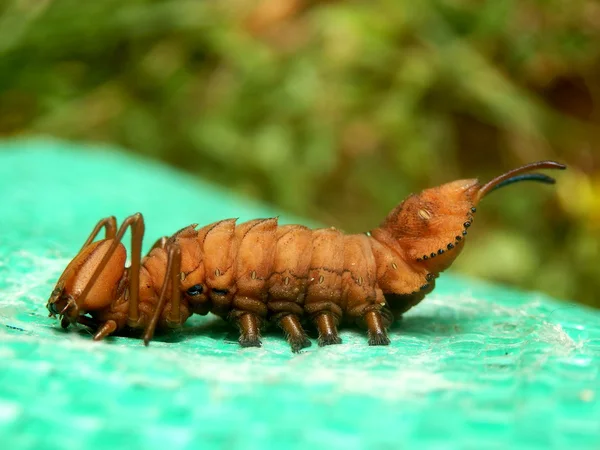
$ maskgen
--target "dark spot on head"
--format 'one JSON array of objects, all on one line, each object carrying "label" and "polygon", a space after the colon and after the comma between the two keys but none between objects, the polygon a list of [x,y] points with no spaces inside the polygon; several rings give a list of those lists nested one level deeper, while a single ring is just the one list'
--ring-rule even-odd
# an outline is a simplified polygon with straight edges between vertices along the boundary
[{"label": "dark spot on head", "polygon": [[439,249],[438,252],[439,255],[443,255],[441,254],[445,253],[445,250],[441,249]]},{"label": "dark spot on head", "polygon": [[459,241],[463,240],[462,239],[462,237],[460,236],[456,236],[456,240]]},{"label": "dark spot on head", "polygon": [[472,222],[468,221],[464,223],[464,227],[467,228],[471,226],[471,223]]},{"label": "dark spot on head", "polygon": [[422,259],[424,260],[428,260],[429,258],[427,255],[423,255]]},{"label": "dark spot on head", "polygon": [[472,213],[476,213],[477,209],[474,207],[472,207],[471,210]]},{"label": "dark spot on head", "polygon": [[429,288],[430,285],[428,284],[426,284],[422,286],[421,285],[420,290],[427,290],[425,289]]},{"label": "dark spot on head", "polygon": [[426,280],[430,282],[431,281],[435,278],[435,275],[432,273],[428,273],[426,276]]},{"label": "dark spot on head", "polygon": [[432,252],[430,255],[431,258],[434,258],[436,255],[436,253]]},{"label": "dark spot on head", "polygon": [[450,250],[454,248],[454,244],[451,243],[447,245],[448,250]]},{"label": "dark spot on head", "polygon": [[465,230],[464,229],[462,233],[464,237],[465,236],[467,235],[467,231]]},{"label": "dark spot on head", "polygon": [[186,293],[190,296],[195,296],[200,295],[203,291],[203,286],[200,284],[196,284],[198,285],[194,285],[187,289]]}]

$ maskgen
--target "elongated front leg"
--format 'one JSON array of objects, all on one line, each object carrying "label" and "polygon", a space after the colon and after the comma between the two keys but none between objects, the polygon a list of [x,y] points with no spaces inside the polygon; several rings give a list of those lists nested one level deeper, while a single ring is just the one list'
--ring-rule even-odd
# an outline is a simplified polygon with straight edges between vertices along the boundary
[{"label": "elongated front leg", "polygon": [[[110,246],[96,268],[79,297],[79,303],[84,304],[85,300],[115,252],[119,247],[126,231],[131,227],[131,266],[129,270],[129,311],[127,324],[134,328],[138,326],[139,318],[139,312],[138,308],[139,298],[139,276],[141,265],[141,254],[142,242],[145,228],[143,217],[140,212],[128,217],[124,220],[112,241]],[[102,220],[95,228],[101,229]]]},{"label": "elongated front leg", "polygon": [[106,227],[107,235],[114,235],[110,246],[80,295],[79,301],[83,303],[115,252],[121,245],[122,240],[128,228],[131,228],[131,266],[129,270],[129,310],[126,321],[123,312],[112,312],[118,298],[114,298],[109,310],[101,316],[109,316],[103,321],[97,321],[98,329],[93,340],[101,340],[122,328],[126,323],[135,328],[139,323],[139,312],[138,308],[139,294],[139,276],[141,265],[141,251],[144,232],[145,227],[143,217],[139,212],[126,218],[115,234],[116,224],[112,216],[99,222],[88,240],[94,237],[102,226]]},{"label": "elongated front leg", "polygon": [[180,323],[180,298],[181,294],[180,287],[181,257],[181,251],[178,244],[172,243],[168,248],[168,253],[167,266],[160,295],[151,319],[146,328],[143,336],[144,344],[147,346],[152,338],[160,317],[164,309],[167,302],[167,293],[170,289],[171,310],[166,319],[168,325],[173,327]]},{"label": "elongated front leg", "polygon": [[99,233],[102,228],[105,228],[105,239],[112,239],[115,237],[117,230],[116,218],[113,216],[109,216],[109,217],[101,219],[96,225],[92,231],[88,238],[83,245],[80,251],[92,243]]},{"label": "elongated front leg", "polygon": [[[127,218],[115,234],[116,220],[111,216],[98,222],[79,253],[67,267],[59,279],[47,303],[47,307],[51,314],[61,315],[61,325],[64,329],[70,324],[80,323],[98,331],[95,338],[99,340],[123,328],[128,322],[127,306],[133,311],[133,318],[139,317],[138,307],[141,249],[144,227],[142,215],[138,213]],[[125,269],[126,251],[121,242],[126,231],[131,227],[132,240],[132,264],[130,269]],[[102,229],[106,228],[106,239],[93,242]]]},{"label": "elongated front leg", "polygon": [[[57,303],[61,303],[58,298],[64,288],[65,283],[61,277],[46,306],[49,311],[49,317],[53,317],[57,314],[61,314],[61,327],[65,329],[69,327],[70,324],[78,321],[79,311],[77,303],[72,299],[67,302],[66,306],[57,308]],[[105,229],[105,239],[114,239],[116,231],[116,218],[113,216],[102,219],[97,223],[79,251],[80,254],[91,244],[103,228]]]},{"label": "elongated front leg", "polygon": [[157,248],[161,249],[165,249],[167,247],[167,243],[169,238],[166,236],[164,236],[160,238],[153,244],[151,250]]}]

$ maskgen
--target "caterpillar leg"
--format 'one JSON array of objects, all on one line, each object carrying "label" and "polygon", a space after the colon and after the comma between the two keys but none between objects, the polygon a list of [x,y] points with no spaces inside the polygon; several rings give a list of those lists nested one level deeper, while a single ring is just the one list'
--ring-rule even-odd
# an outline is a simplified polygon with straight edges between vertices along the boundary
[{"label": "caterpillar leg", "polygon": [[88,294],[94,285],[110,259],[121,242],[128,228],[131,228],[131,265],[129,271],[130,276],[129,283],[129,300],[128,325],[134,328],[139,326],[140,317],[138,308],[139,290],[139,275],[141,263],[141,251],[144,232],[145,227],[143,217],[140,212],[128,217],[124,220],[116,233],[114,232],[116,228],[116,220],[112,216],[101,220],[96,226],[89,237],[84,247],[93,241],[93,240],[103,227],[106,229],[106,236],[114,241],[111,245],[91,276],[84,288],[79,297],[79,301],[82,302]]},{"label": "caterpillar leg", "polygon": [[292,352],[297,353],[302,349],[311,346],[311,342],[307,337],[305,332],[297,316],[293,314],[289,314],[278,320],[278,325],[282,328],[291,347]]},{"label": "caterpillar leg", "polygon": [[255,314],[249,313],[244,313],[237,318],[238,326],[240,330],[240,335],[239,342],[242,347],[261,347],[260,334],[260,319]]},{"label": "caterpillar leg", "polygon": [[386,328],[384,324],[384,321],[380,312],[375,310],[365,312],[364,318],[368,332],[368,341],[369,345],[373,346],[382,345],[389,345],[390,341],[387,335]]},{"label": "caterpillar leg", "polygon": [[171,307],[170,313],[167,317],[167,325],[174,327],[180,324],[180,296],[179,279],[181,264],[181,251],[179,245],[173,243],[168,249],[168,256],[165,276],[159,299],[153,315],[144,332],[143,339],[146,347],[152,338],[159,319],[166,305],[168,288],[170,287],[171,293],[170,297]]},{"label": "caterpillar leg", "polygon": [[168,238],[167,236],[163,236],[156,241],[151,248],[151,250],[156,248],[165,249],[167,246]]},{"label": "caterpillar leg", "polygon": [[342,342],[341,338],[339,337],[335,319],[332,313],[328,312],[322,312],[316,316],[313,320],[319,332],[318,342],[319,346],[323,346],[337,344],[341,344]]},{"label": "caterpillar leg", "polygon": [[[303,348],[309,347],[311,343],[306,334],[301,324],[299,319],[304,313],[302,306],[295,302],[297,294],[293,293],[284,296],[280,290],[280,298],[271,298],[268,303],[270,321],[275,323],[283,330],[287,340],[291,347],[292,352],[297,353]],[[287,294],[285,291],[283,294]]]},{"label": "caterpillar leg", "polygon": [[[105,229],[105,239],[114,239],[116,234],[116,219],[113,215],[100,220],[96,225],[82,246],[80,252],[90,245],[98,235],[103,228]],[[61,319],[61,326],[64,330],[78,321],[79,309],[76,302],[71,300],[64,309],[60,311]],[[88,282],[80,296],[82,302],[91,288],[101,269],[100,270],[96,270],[90,281]],[[49,317],[53,317],[59,313],[56,309],[56,305],[57,298],[51,297],[46,306],[50,311]],[[108,256],[103,264],[99,264],[103,267],[108,261]]]},{"label": "caterpillar leg", "polygon": [[109,216],[109,217],[102,219],[98,222],[85,242],[82,247],[82,250],[94,241],[94,240],[99,233],[102,228],[106,229],[105,230],[105,239],[112,239],[115,237],[117,229],[116,222],[116,218],[113,216]]},{"label": "caterpillar leg", "polygon": [[99,341],[110,335],[116,331],[117,329],[117,324],[116,322],[112,320],[108,320],[101,325],[96,333],[93,338],[95,341]]},{"label": "caterpillar leg", "polygon": [[267,305],[262,301],[245,295],[235,295],[232,302],[233,308],[229,314],[229,320],[238,326],[240,333],[239,344],[244,347],[259,347],[262,345],[260,331],[263,326],[268,313]]},{"label": "caterpillar leg", "polygon": [[[386,302],[386,298],[380,288],[368,286],[363,283],[360,285],[353,285],[352,295],[347,298],[347,308],[346,312],[349,320],[355,322],[359,327],[367,329],[368,335],[368,344],[372,346],[389,345],[390,341],[387,335],[387,328],[394,322],[394,317]],[[348,279],[348,284],[352,281]]]}]

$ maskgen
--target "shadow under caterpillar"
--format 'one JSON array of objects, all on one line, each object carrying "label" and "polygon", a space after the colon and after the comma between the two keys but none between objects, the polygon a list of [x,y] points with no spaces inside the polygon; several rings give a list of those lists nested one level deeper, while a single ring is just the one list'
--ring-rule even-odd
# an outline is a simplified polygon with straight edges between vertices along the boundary
[{"label": "shadow under caterpillar", "polygon": [[[547,175],[529,172],[538,169],[565,169],[564,165],[551,161],[541,161],[512,170],[482,185],[475,179],[458,180],[412,195],[391,211],[381,225],[367,233],[346,235],[334,228],[312,229],[299,225],[278,226],[277,218],[257,219],[237,225],[235,219],[222,220],[197,229],[195,224],[157,241],[147,256],[141,257],[144,221],[140,213],[128,217],[118,229],[114,216],[100,220],[78,254],[65,269],[46,304],[51,316],[60,315],[62,327],[77,323],[95,329],[95,341],[128,328],[144,330],[143,339],[147,346],[157,328],[179,328],[192,314],[206,315],[211,312],[239,326],[241,346],[261,346],[260,330],[271,322],[282,328],[294,353],[310,344],[302,325],[309,321],[318,329],[318,345],[340,344],[337,327],[344,321],[367,328],[369,345],[389,345],[386,330],[393,322],[432,291],[439,273],[448,268],[462,250],[479,201],[490,192],[515,182],[530,180],[551,184],[556,181]],[[127,228],[131,228],[131,266],[125,268],[126,250],[121,242]],[[104,227],[105,239],[93,241]]]}]

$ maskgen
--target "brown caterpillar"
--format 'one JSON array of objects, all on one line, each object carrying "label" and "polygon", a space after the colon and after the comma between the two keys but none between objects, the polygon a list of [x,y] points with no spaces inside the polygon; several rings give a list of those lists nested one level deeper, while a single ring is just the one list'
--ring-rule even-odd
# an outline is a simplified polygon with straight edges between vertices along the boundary
[{"label": "brown caterpillar", "polygon": [[[140,213],[128,217],[117,231],[116,218],[110,217],[99,221],[80,251],[61,276],[47,303],[50,316],[60,315],[63,328],[79,323],[96,330],[94,340],[100,340],[127,327],[144,330],[143,339],[147,345],[156,328],[175,328],[181,326],[193,313],[205,315],[211,312],[236,324],[240,331],[241,346],[260,346],[260,330],[271,321],[282,328],[294,353],[310,345],[302,325],[303,320],[311,322],[317,327],[319,345],[340,344],[337,327],[343,321],[367,327],[369,345],[388,345],[386,330],[393,322],[432,291],[439,273],[448,268],[461,251],[479,201],[492,190],[526,179],[553,184],[555,179],[531,171],[537,169],[564,169],[565,165],[543,160],[508,172],[482,186],[476,179],[459,180],[410,196],[390,213],[380,226],[364,234],[345,235],[334,228],[312,229],[299,225],[278,226],[276,218],[254,220],[237,225],[235,219],[223,220],[196,230],[196,225],[191,225],[168,237],[161,238],[146,257],[141,258],[144,221]],[[125,267],[126,251],[121,242],[128,227],[132,233],[132,261],[130,268]],[[103,227],[106,239],[93,242]]]}]

